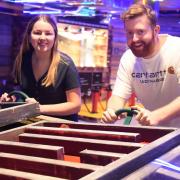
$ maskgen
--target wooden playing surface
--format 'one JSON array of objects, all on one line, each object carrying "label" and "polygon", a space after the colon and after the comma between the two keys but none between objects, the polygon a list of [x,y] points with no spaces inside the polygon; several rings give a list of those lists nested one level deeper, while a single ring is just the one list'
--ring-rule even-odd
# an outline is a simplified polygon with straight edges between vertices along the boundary
[{"label": "wooden playing surface", "polygon": [[6,131],[0,133],[0,179],[16,178],[23,179],[73,179],[120,179],[134,172],[139,168],[150,162],[161,155],[167,152],[179,144],[180,131],[174,128],[150,127],[142,127],[122,126],[91,123],[77,123],[64,120],[60,120],[46,116],[38,116],[37,118],[39,122]]},{"label": "wooden playing surface", "polygon": [[39,115],[40,113],[39,109],[38,108],[38,103],[19,103],[13,102],[15,103],[7,102],[1,102],[0,105],[0,127],[1,127],[18,122],[22,121],[28,118]]}]

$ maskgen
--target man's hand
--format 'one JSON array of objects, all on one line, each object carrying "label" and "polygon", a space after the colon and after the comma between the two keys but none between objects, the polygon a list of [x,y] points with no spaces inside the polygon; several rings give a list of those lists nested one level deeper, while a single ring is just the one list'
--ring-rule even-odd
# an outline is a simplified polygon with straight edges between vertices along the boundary
[{"label": "man's hand", "polygon": [[118,118],[116,115],[114,110],[112,109],[107,109],[105,112],[104,111],[100,122],[103,123],[111,123],[115,122]]},{"label": "man's hand", "polygon": [[150,111],[144,108],[136,106],[134,106],[130,108],[136,109],[138,113],[135,117],[135,118],[140,124],[148,126],[148,125],[155,126],[159,124],[161,120],[161,119],[157,113],[155,112],[157,111]]},{"label": "man's hand", "polygon": [[126,100],[118,96],[112,95],[108,101],[107,110],[104,112],[100,121],[102,123],[113,123],[118,119],[120,119],[123,115],[118,116],[115,114],[115,110],[119,109],[124,107],[125,103]]}]

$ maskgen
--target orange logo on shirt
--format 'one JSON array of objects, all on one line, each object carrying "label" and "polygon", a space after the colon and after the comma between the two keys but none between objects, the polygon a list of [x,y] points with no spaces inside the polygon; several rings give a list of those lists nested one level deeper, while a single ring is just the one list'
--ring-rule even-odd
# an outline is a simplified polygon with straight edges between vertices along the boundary
[{"label": "orange logo on shirt", "polygon": [[175,74],[175,71],[173,66],[169,66],[171,67],[168,67],[168,73],[171,74]]}]

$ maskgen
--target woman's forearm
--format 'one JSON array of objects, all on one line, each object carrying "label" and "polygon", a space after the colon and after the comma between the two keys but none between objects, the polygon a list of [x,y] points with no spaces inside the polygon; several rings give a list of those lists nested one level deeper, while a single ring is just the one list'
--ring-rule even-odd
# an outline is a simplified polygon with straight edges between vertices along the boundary
[{"label": "woman's forearm", "polygon": [[80,111],[81,103],[65,102],[66,103],[54,104],[40,105],[40,112],[41,114],[50,115],[57,115],[57,116],[59,115],[60,116],[72,114],[77,113]]}]

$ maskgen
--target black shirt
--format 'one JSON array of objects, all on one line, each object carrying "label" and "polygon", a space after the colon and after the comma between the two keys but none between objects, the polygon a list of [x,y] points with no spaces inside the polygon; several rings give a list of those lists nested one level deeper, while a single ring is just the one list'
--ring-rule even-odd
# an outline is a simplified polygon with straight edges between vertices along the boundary
[{"label": "black shirt", "polygon": [[[72,60],[66,55],[62,53],[61,54],[61,58],[64,60],[59,62],[57,70],[57,76],[55,80],[55,86],[51,85],[47,87],[46,87],[42,85],[42,81],[47,74],[47,71],[37,82],[35,79],[33,72],[31,58],[32,55],[26,55],[24,58],[22,66],[22,73],[21,75],[22,81],[20,85],[22,91],[26,93],[29,97],[35,98],[40,104],[51,104],[62,103],[67,102],[66,91],[71,89],[80,87],[79,78],[77,70]],[[77,121],[77,114],[71,114],[73,115],[63,116],[57,116],[60,118],[66,119],[74,121]]]}]

